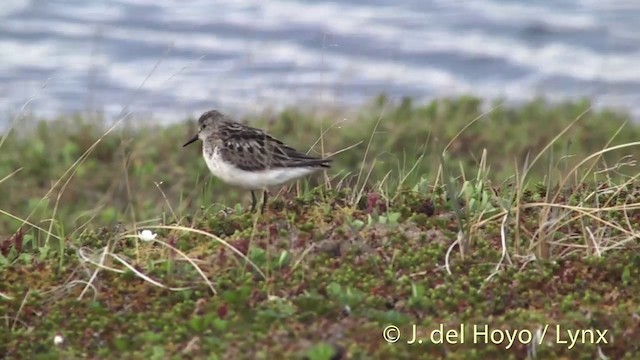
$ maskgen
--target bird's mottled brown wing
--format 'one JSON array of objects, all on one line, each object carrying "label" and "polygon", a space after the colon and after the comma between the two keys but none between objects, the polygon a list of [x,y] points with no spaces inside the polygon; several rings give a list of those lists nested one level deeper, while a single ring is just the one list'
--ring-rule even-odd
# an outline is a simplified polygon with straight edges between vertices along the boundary
[{"label": "bird's mottled brown wing", "polygon": [[241,169],[249,171],[257,171],[272,168],[303,167],[329,167],[330,159],[321,159],[304,154],[285,144],[264,131],[238,123],[232,122],[221,124],[218,128],[218,135],[220,139],[220,152],[222,157],[226,161],[232,162]]}]

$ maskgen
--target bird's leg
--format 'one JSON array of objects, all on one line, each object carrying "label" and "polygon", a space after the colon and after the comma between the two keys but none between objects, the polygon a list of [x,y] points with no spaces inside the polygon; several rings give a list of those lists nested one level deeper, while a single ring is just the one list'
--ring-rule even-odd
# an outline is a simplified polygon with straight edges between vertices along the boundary
[{"label": "bird's leg", "polygon": [[253,190],[251,191],[252,199],[252,206],[250,212],[254,212],[256,208],[257,203],[257,199]]},{"label": "bird's leg", "polygon": [[261,213],[264,213],[265,210],[267,205],[268,196],[268,192],[265,190],[264,189],[263,196],[263,205],[262,203]]}]

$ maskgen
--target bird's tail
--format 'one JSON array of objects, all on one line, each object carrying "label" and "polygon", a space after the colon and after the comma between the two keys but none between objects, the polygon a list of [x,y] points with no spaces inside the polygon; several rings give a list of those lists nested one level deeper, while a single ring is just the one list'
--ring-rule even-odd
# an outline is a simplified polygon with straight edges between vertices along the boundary
[{"label": "bird's tail", "polygon": [[295,164],[299,167],[304,167],[323,168],[330,168],[331,166],[332,159],[326,158],[323,159],[317,158],[313,159],[306,159]]}]

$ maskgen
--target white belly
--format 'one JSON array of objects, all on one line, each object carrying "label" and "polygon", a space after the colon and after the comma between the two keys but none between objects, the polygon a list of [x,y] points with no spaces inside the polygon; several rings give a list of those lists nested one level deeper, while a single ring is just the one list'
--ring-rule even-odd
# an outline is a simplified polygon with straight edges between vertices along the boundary
[{"label": "white belly", "polygon": [[280,185],[315,172],[318,168],[306,168],[302,167],[294,168],[278,168],[253,172],[242,170],[231,164],[222,160],[222,158],[216,149],[210,158],[204,150],[203,152],[206,164],[213,175],[227,183],[250,190],[264,190],[268,187]]}]

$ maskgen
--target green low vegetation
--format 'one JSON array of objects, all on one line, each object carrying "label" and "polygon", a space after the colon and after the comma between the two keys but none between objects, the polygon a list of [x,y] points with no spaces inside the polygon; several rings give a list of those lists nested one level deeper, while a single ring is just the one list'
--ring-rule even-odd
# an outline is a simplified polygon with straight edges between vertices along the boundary
[{"label": "green low vegetation", "polygon": [[[333,169],[274,191],[265,214],[249,214],[250,194],[221,183],[209,174],[198,146],[180,147],[196,129],[195,119],[166,126],[117,118],[115,123],[80,117],[40,120],[20,117],[0,141],[0,350],[7,358],[294,359],[389,359],[393,358],[508,359],[637,359],[640,353],[640,251],[640,191],[636,161],[640,156],[640,125],[621,112],[592,109],[586,100],[552,105],[541,99],[511,107],[467,97],[414,104],[409,98],[395,103],[382,96],[356,112],[334,111],[318,114],[296,109],[244,118],[296,147],[334,158]],[[138,236],[143,229],[157,234],[152,240]],[[384,340],[383,331],[390,337],[400,335],[394,344]]]}]

